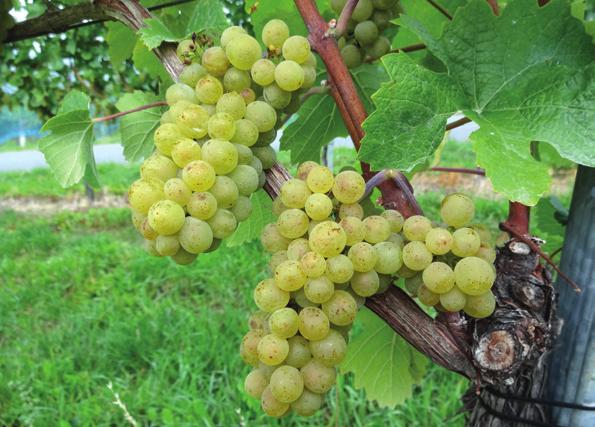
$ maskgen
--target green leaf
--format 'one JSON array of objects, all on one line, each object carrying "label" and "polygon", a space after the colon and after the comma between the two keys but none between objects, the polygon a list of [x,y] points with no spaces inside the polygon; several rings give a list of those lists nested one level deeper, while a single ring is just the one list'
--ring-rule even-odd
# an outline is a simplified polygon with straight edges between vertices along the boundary
[{"label": "green leaf", "polygon": [[111,62],[115,68],[131,57],[137,40],[136,34],[129,28],[123,24],[118,22],[107,22],[106,25],[108,32],[106,38],[108,46],[108,54]]},{"label": "green leaf", "polygon": [[199,32],[206,31],[206,32],[219,33],[223,31],[229,24],[223,9],[222,3],[218,0],[198,0],[188,24],[186,33]]},{"label": "green leaf", "polygon": [[157,18],[149,18],[144,20],[145,26],[139,29],[138,33],[141,39],[149,50],[155,49],[164,42],[170,42],[179,40],[166,25]]},{"label": "green leaf", "polygon": [[541,247],[546,252],[551,252],[562,246],[565,232],[565,228],[557,218],[564,217],[567,212],[558,199],[554,197],[548,197],[540,200],[532,211],[534,219],[533,223],[536,230],[534,234],[546,240],[546,244]]},{"label": "green leaf", "polygon": [[[152,108],[126,115],[121,118],[120,125],[121,141],[125,158],[129,161],[133,161],[141,159],[151,154],[153,150],[153,135],[155,130],[159,125],[163,108]],[[128,110],[158,101],[158,97],[152,94],[139,91],[130,94],[126,94],[115,103],[119,111],[123,111]]]},{"label": "green leaf", "polygon": [[342,373],[353,372],[355,379],[355,387],[365,389],[367,398],[371,400],[376,400],[380,406],[391,407],[403,402],[412,395],[412,387],[421,380],[425,372],[426,358],[412,347],[372,312],[366,308],[362,308],[357,315],[356,324],[349,343],[346,357],[340,367]]},{"label": "green leaf", "polygon": [[85,94],[77,90],[72,90],[66,94],[61,103],[57,115],[58,115],[77,110],[88,110],[90,101],[89,97]]},{"label": "green leaf", "polygon": [[248,219],[242,222],[232,236],[225,240],[227,246],[231,247],[238,246],[246,242],[259,238],[262,230],[266,224],[276,221],[272,212],[272,201],[264,190],[259,190],[251,196],[252,206],[252,212]]},{"label": "green leaf", "polygon": [[136,68],[145,72],[151,76],[159,78],[165,83],[171,82],[171,78],[161,63],[153,53],[144,45],[142,41],[138,40],[133,51],[133,61]]}]

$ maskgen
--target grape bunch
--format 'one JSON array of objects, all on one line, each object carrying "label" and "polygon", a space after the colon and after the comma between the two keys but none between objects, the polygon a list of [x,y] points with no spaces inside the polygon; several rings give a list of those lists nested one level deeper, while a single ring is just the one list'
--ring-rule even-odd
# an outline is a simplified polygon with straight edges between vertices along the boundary
[{"label": "grape bunch", "polygon": [[436,307],[438,311],[457,312],[462,310],[468,315],[475,318],[484,318],[492,314],[496,304],[491,289],[496,277],[494,265],[496,255],[491,234],[487,228],[479,224],[470,224],[474,215],[474,204],[470,198],[462,194],[454,193],[445,197],[441,204],[440,215],[446,226],[442,227],[434,227],[430,220],[423,216],[413,216],[408,218],[403,225],[403,235],[408,242],[403,247],[403,267],[399,273],[405,280],[405,286],[412,296],[416,296],[423,304]]},{"label": "grape bunch", "polygon": [[359,307],[364,304],[365,298],[386,290],[402,265],[401,237],[399,233],[405,220],[398,211],[388,210],[364,218],[364,209],[359,202],[365,191],[365,181],[355,171],[344,171],[334,176],[328,168],[309,162],[301,165],[296,178],[285,182],[272,206],[278,221],[265,226],[260,241],[271,255],[269,265],[272,275],[255,286],[253,297],[259,310],[251,315],[249,322],[250,331],[243,338],[240,348],[241,358],[253,368],[244,381],[247,394],[259,399],[265,413],[274,417],[280,417],[292,411],[301,416],[311,416],[322,406],[325,395],[335,383],[337,366],[346,355],[348,334]]},{"label": "grape bunch", "polygon": [[[169,256],[178,264],[189,264],[201,253],[215,250],[222,240],[234,233],[239,223],[250,216],[252,208],[250,196],[265,184],[264,170],[270,169],[276,161],[276,153],[270,145],[275,139],[279,116],[292,102],[299,101],[298,90],[314,83],[316,62],[306,38],[299,36],[289,36],[289,29],[283,21],[274,19],[264,26],[262,37],[266,50],[241,27],[233,26],[222,32],[220,45],[202,49],[194,39],[181,42],[177,53],[188,60],[178,82],[168,88],[165,95],[169,109],[163,113],[160,125],[154,133],[155,152],[143,162],[140,172],[141,178],[131,185],[128,192],[133,224],[146,241],[148,251],[155,256]],[[274,50],[281,52],[273,60],[266,58]]]},{"label": "grape bunch", "polygon": [[[337,41],[343,59],[348,68],[357,68],[367,57],[371,60],[378,59],[389,52],[391,48],[391,41],[386,37],[382,35],[383,31],[389,27],[391,20],[397,17],[402,12],[398,0],[359,0],[349,20],[346,34]],[[339,16],[348,0],[330,0],[331,7]]]}]

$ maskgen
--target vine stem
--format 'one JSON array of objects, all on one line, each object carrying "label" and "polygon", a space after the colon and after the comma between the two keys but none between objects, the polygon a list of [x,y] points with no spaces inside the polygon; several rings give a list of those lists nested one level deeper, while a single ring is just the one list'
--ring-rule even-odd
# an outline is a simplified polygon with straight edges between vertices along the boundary
[{"label": "vine stem", "polygon": [[433,167],[429,169],[430,171],[443,172],[459,173],[468,174],[473,174],[483,176],[485,176],[485,171],[482,169],[457,168],[445,167]]},{"label": "vine stem", "polygon": [[110,115],[102,117],[93,118],[92,122],[96,123],[101,122],[110,121],[125,115],[141,111],[152,108],[168,105],[166,101],[158,101],[156,102],[140,106],[129,110],[123,111]]},{"label": "vine stem", "polygon": [[336,38],[339,38],[346,32],[349,21],[357,4],[359,0],[348,0],[342,10],[337,23],[334,34]]},{"label": "vine stem", "polygon": [[444,15],[447,19],[451,20],[453,19],[451,14],[443,7],[437,3],[433,0],[427,0],[429,4],[439,11],[442,15]]},{"label": "vine stem", "polygon": [[472,122],[472,120],[466,117],[462,117],[462,118],[455,121],[446,125],[446,130],[448,131],[462,126],[468,123]]}]

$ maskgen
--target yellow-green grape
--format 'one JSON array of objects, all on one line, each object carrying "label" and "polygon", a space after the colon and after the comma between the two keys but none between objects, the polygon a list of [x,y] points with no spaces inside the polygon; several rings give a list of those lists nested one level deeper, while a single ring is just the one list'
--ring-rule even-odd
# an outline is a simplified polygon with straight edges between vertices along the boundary
[{"label": "yellow-green grape", "polygon": [[168,200],[161,200],[152,205],[148,212],[148,219],[150,227],[162,235],[169,235],[177,233],[184,223],[184,218],[185,214],[183,208],[175,202]]},{"label": "yellow-green grape", "polygon": [[325,366],[323,363],[315,359],[313,359],[300,369],[305,387],[312,392],[320,394],[328,392],[336,382],[336,372],[335,368]]},{"label": "yellow-green grape", "polygon": [[284,205],[280,197],[277,197],[273,200],[272,205],[272,209],[273,215],[277,217],[285,210],[289,209],[288,207]]},{"label": "yellow-green grape", "polygon": [[163,113],[160,119],[160,124],[171,123],[175,123],[175,119],[171,111],[172,110],[168,110]]},{"label": "yellow-green grape", "polygon": [[365,181],[359,174],[353,171],[342,171],[335,178],[332,190],[333,194],[338,201],[342,203],[354,203],[358,202],[364,194],[365,190]]},{"label": "yellow-green grape", "polygon": [[242,339],[240,346],[240,355],[245,363],[253,366],[257,366],[259,361],[258,358],[258,351],[257,353],[258,344],[262,338],[266,333],[262,330],[258,329],[254,329],[249,331]]},{"label": "yellow-green grape", "polygon": [[314,303],[319,304],[323,303],[329,300],[333,295],[335,290],[333,282],[329,278],[325,276],[320,277],[312,278],[305,283],[304,287],[304,291],[305,295],[308,299]]},{"label": "yellow-green grape", "polygon": [[293,300],[298,306],[303,308],[310,307],[318,307],[318,304],[316,304],[310,301],[306,296],[304,290],[304,288],[302,288],[297,291],[291,293],[291,296]]},{"label": "yellow-green grape", "polygon": [[265,248],[268,252],[273,253],[282,250],[287,250],[290,240],[281,235],[276,224],[272,223],[266,225],[263,229],[261,236],[261,242]]},{"label": "yellow-green grape", "polygon": [[171,153],[172,158],[175,164],[180,168],[184,168],[188,164],[193,161],[202,159],[201,148],[198,143],[191,139],[183,138],[172,148]]},{"label": "yellow-green grape", "polygon": [[211,75],[218,76],[223,76],[227,70],[229,68],[230,64],[226,55],[224,49],[218,46],[214,46],[205,50],[202,56],[201,64]]},{"label": "yellow-green grape", "polygon": [[366,272],[372,270],[376,264],[378,260],[378,255],[376,251],[373,246],[368,243],[364,242],[359,242],[354,245],[350,248],[348,252],[348,256],[352,262],[355,272]]},{"label": "yellow-green grape", "polygon": [[420,241],[413,241],[408,243],[403,247],[402,254],[403,262],[410,270],[417,271],[422,271],[431,263],[433,258],[431,252],[426,247],[424,243]]},{"label": "yellow-green grape", "polygon": [[453,243],[453,237],[449,231],[445,229],[436,227],[438,228],[433,228],[426,233],[425,242],[426,246],[430,252],[435,255],[443,255],[447,253],[451,250]]},{"label": "yellow-green grape", "polygon": [[238,68],[230,67],[225,73],[223,80],[223,85],[225,90],[229,92],[236,92],[241,97],[240,93],[244,90],[249,89],[252,83],[249,71],[241,70],[236,69]]},{"label": "yellow-green grape", "polygon": [[345,230],[347,240],[346,241],[347,246],[352,246],[364,240],[366,228],[363,222],[359,219],[355,217],[345,217],[340,222],[341,227]]},{"label": "yellow-green grape", "polygon": [[373,60],[379,59],[390,51],[391,47],[391,43],[389,39],[383,36],[379,36],[370,46],[367,47],[366,52],[369,57]]},{"label": "yellow-green grape", "polygon": [[228,141],[213,139],[206,142],[202,147],[202,156],[205,161],[209,163],[217,174],[224,175],[229,173],[235,169],[238,164],[238,153],[233,144]]},{"label": "yellow-green grape", "polygon": [[281,402],[290,403],[298,399],[302,393],[304,386],[302,377],[299,370],[291,366],[285,365],[276,369],[271,376],[269,387],[274,397]]},{"label": "yellow-green grape", "polygon": [[170,156],[173,146],[183,137],[178,127],[175,124],[167,123],[159,126],[155,132],[154,137],[154,141],[155,145],[160,152],[166,156]]},{"label": "yellow-green grape", "polygon": [[375,270],[371,270],[366,272],[355,272],[351,280],[351,287],[356,294],[362,297],[368,297],[374,295],[378,291],[380,284],[380,280],[378,274]]},{"label": "yellow-green grape", "polygon": [[477,232],[471,228],[463,227],[453,232],[453,242],[451,250],[453,254],[459,257],[466,257],[474,255],[478,252],[481,244],[480,238]]},{"label": "yellow-green grape", "polygon": [[282,308],[286,306],[290,298],[289,292],[284,291],[276,286],[274,280],[269,278],[258,283],[253,293],[253,297],[256,304],[261,310],[269,313]]},{"label": "yellow-green grape", "polygon": [[275,283],[279,288],[288,292],[295,291],[303,287],[307,280],[307,275],[303,272],[300,261],[287,260],[280,264],[275,270]]},{"label": "yellow-green grape", "polygon": [[414,270],[412,270],[405,265],[405,262],[397,272],[398,276],[407,279],[405,278],[410,278],[418,274],[418,271]]},{"label": "yellow-green grape", "polygon": [[[182,62],[186,63],[190,63],[194,57],[196,50],[196,45],[194,41],[190,39],[186,39],[179,42],[178,47],[177,45],[176,53],[178,57]],[[187,84],[186,82],[180,79],[182,82]]]},{"label": "yellow-green grape", "polygon": [[184,100],[180,100],[170,107],[170,109],[166,111],[170,116],[171,122],[174,123],[179,116],[183,111],[191,106],[196,105],[197,104]]},{"label": "yellow-green grape", "polygon": [[172,106],[179,101],[184,100],[190,102],[195,102],[196,98],[195,94],[191,87],[185,84],[181,83],[175,83],[168,88],[166,92],[165,98],[168,105]]},{"label": "yellow-green grape", "polygon": [[248,321],[248,325],[250,329],[264,329],[268,324],[267,319],[270,314],[260,310],[255,312],[250,315]]},{"label": "yellow-green grape", "polygon": [[341,290],[336,290],[332,297],[329,300],[322,304],[322,309],[327,316],[330,322],[337,325],[342,326],[350,324],[354,321],[358,309],[357,304],[353,296],[348,292]]},{"label": "yellow-green grape", "polygon": [[336,283],[344,283],[350,280],[353,275],[354,271],[353,265],[350,259],[346,255],[340,254],[326,259],[327,268],[326,266],[326,274],[329,279]]},{"label": "yellow-green grape", "polygon": [[397,244],[387,241],[381,242],[374,245],[374,249],[378,257],[378,259],[374,267],[377,272],[381,274],[395,274],[402,267],[404,255],[401,248]]},{"label": "yellow-green grape", "polygon": [[477,318],[484,318],[490,316],[494,311],[496,306],[496,302],[494,296],[491,291],[489,291],[482,294],[472,296],[470,295],[466,295],[466,303],[463,309],[466,314],[472,317]]},{"label": "yellow-green grape", "polygon": [[263,42],[268,49],[273,50],[280,49],[285,41],[289,36],[289,28],[285,22],[279,19],[272,19],[265,24],[263,28],[261,37]]},{"label": "yellow-green grape", "polygon": [[295,401],[291,403],[291,408],[297,415],[306,417],[312,415],[318,411],[321,407],[324,402],[324,397],[323,395],[311,392],[308,390],[304,390],[301,396]]},{"label": "yellow-green grape", "polygon": [[276,109],[281,110],[288,106],[291,101],[292,97],[291,93],[281,88],[275,83],[263,88],[263,95],[266,102]]},{"label": "yellow-green grape", "polygon": [[311,193],[304,181],[297,179],[291,179],[285,182],[284,182],[281,188],[280,197],[284,205],[290,208],[294,208],[299,209],[304,208],[307,200]]},{"label": "yellow-green grape", "polygon": [[395,210],[386,210],[381,213],[381,215],[384,219],[388,221],[392,233],[399,233],[402,229],[404,223],[404,219],[401,213]]},{"label": "yellow-green grape", "polygon": [[175,177],[177,173],[177,168],[175,163],[171,159],[156,152],[147,158],[142,164],[140,169],[141,177],[145,179],[157,179],[165,182],[169,179]]},{"label": "yellow-green grape", "polygon": [[192,263],[196,259],[197,255],[198,254],[192,254],[188,252],[182,248],[180,248],[177,253],[171,256],[171,259],[176,263],[180,265],[188,265]]},{"label": "yellow-green grape", "polygon": [[403,233],[408,240],[413,241],[417,241],[424,242],[427,234],[432,228],[432,224],[430,220],[423,216],[419,215],[415,215],[406,219],[403,225]]},{"label": "yellow-green grape", "polygon": [[315,220],[311,220],[310,223],[308,231],[308,235],[310,236],[312,232],[316,225],[321,224],[319,223],[332,220],[331,218],[327,218],[327,219],[319,221]]},{"label": "yellow-green grape", "polygon": [[467,295],[480,295],[489,291],[494,283],[495,275],[491,265],[481,258],[473,257],[466,257],[457,262],[454,269],[455,281],[458,288]]},{"label": "yellow-green grape", "polygon": [[299,369],[307,364],[312,358],[312,356],[309,348],[309,344],[308,340],[298,334],[288,339],[289,347],[289,351],[287,356],[284,362],[287,365],[292,366]]},{"label": "yellow-green grape", "polygon": [[131,216],[132,222],[136,230],[140,232],[143,222],[147,219],[146,214],[144,214],[135,210],[136,209],[131,209]]},{"label": "yellow-green grape", "polygon": [[309,55],[307,60],[301,64],[302,66],[307,67],[311,67],[315,69],[317,65],[317,63],[316,56],[311,52]]},{"label": "yellow-green grape", "polygon": [[351,204],[341,204],[339,208],[339,219],[343,219],[347,217],[355,217],[361,220],[364,216],[364,212],[362,206],[358,203]]},{"label": "yellow-green grape", "polygon": [[243,145],[249,147],[254,145],[258,139],[259,133],[257,126],[252,122],[246,119],[242,119],[235,122],[235,132],[232,138],[231,137],[231,142]]},{"label": "yellow-green grape", "polygon": [[247,34],[245,29],[239,26],[232,26],[227,28],[222,32],[220,40],[221,48],[225,49],[230,41],[239,35],[243,35]]},{"label": "yellow-green grape", "polygon": [[453,227],[458,228],[462,227],[470,223],[474,216],[474,205],[472,200],[466,195],[459,193],[454,193],[446,196],[441,203],[440,213],[441,217],[445,223]]},{"label": "yellow-green grape", "polygon": [[324,365],[330,367],[337,366],[345,357],[347,349],[347,344],[341,333],[331,329],[326,337],[320,340],[311,341],[309,345],[310,350],[313,357]]},{"label": "yellow-green grape", "polygon": [[307,178],[312,169],[317,167],[319,166],[316,162],[312,161],[306,161],[299,165],[297,171],[296,175],[298,179],[300,179],[307,182]]},{"label": "yellow-green grape", "polygon": [[263,371],[258,369],[254,369],[246,376],[244,384],[244,389],[248,395],[257,399],[260,399],[264,390],[268,384],[268,380],[265,375]]},{"label": "yellow-green grape", "polygon": [[246,110],[245,119],[252,121],[257,127],[260,132],[267,132],[274,128],[277,120],[277,114],[273,107],[263,101],[255,101],[248,104]]},{"label": "yellow-green grape", "polygon": [[331,215],[333,208],[333,204],[330,198],[324,194],[319,193],[315,193],[310,195],[306,201],[305,210],[308,216],[314,220],[321,220],[325,219]]},{"label": "yellow-green grape", "polygon": [[277,223],[277,228],[280,234],[289,239],[295,239],[305,234],[308,230],[309,220],[307,215],[301,209],[287,209],[280,214]]},{"label": "yellow-green grape", "polygon": [[195,91],[197,97],[200,102],[204,104],[212,104],[214,105],[223,94],[224,90],[222,83],[215,77],[210,75],[207,75],[199,80],[196,86]]},{"label": "yellow-green grape", "polygon": [[302,269],[306,274],[310,278],[317,278],[323,275],[326,269],[326,262],[323,256],[317,253],[312,251],[307,253],[303,255],[301,259]]},{"label": "yellow-green grape", "polygon": [[231,209],[231,211],[235,217],[238,223],[244,221],[249,218],[252,212],[252,203],[250,198],[244,196],[240,196],[237,200],[235,204]]},{"label": "yellow-green grape", "polygon": [[475,230],[478,234],[480,238],[482,246],[494,246],[494,238],[491,232],[484,224],[470,224],[469,227]]},{"label": "yellow-green grape", "polygon": [[367,19],[371,16],[374,9],[373,5],[372,0],[360,0],[357,4],[353,12],[351,17],[354,21],[359,22],[365,21]]},{"label": "yellow-green grape", "polygon": [[290,407],[288,403],[281,402],[274,397],[271,391],[270,386],[267,386],[264,390],[261,396],[261,408],[267,415],[272,417],[279,418],[285,415],[288,411]]},{"label": "yellow-green grape", "polygon": [[361,44],[359,45],[365,46],[373,44],[378,37],[379,33],[378,27],[374,22],[370,20],[366,20],[358,23],[355,27],[354,32],[354,36],[356,40]]},{"label": "yellow-green grape", "polygon": [[210,218],[214,215],[217,210],[217,201],[213,195],[209,192],[194,192],[190,197],[187,203],[186,208],[189,214],[197,219],[206,220]]},{"label": "yellow-green grape", "polygon": [[227,113],[219,113],[219,112],[209,118],[208,123],[208,133],[211,138],[218,140],[228,141],[232,138],[235,133],[235,121],[234,117]]},{"label": "yellow-green grape", "polygon": [[208,191],[214,184],[216,176],[216,172],[210,164],[202,160],[196,160],[187,164],[182,171],[182,178],[192,191]]},{"label": "yellow-green grape", "polygon": [[440,303],[447,311],[452,312],[457,312],[461,310],[465,307],[466,303],[466,298],[465,294],[460,291],[455,285],[451,290],[446,293],[440,294]]},{"label": "yellow-green grape", "polygon": [[286,307],[275,311],[269,316],[268,322],[271,333],[272,333],[281,338],[289,338],[293,336],[297,333],[299,324],[299,318],[297,312],[291,308]]},{"label": "yellow-green grape", "polygon": [[309,58],[311,51],[310,45],[308,41],[305,37],[300,36],[292,36],[286,39],[282,47],[282,51],[283,57],[287,60],[291,60],[296,62],[299,64],[306,62]]},{"label": "yellow-green grape", "polygon": [[195,104],[190,104],[178,115],[175,122],[184,137],[198,139],[204,137],[207,133],[207,129],[209,117],[209,113],[202,107]]},{"label": "yellow-green grape", "polygon": [[346,233],[340,225],[332,221],[324,221],[315,226],[309,236],[310,247],[314,251],[327,258],[340,254],[343,250],[346,244]]},{"label": "yellow-green grape", "polygon": [[403,248],[405,243],[405,239],[404,238],[401,234],[397,233],[391,233],[391,234],[387,240],[387,241],[394,243],[401,248]]},{"label": "yellow-green grape", "polygon": [[473,255],[482,259],[491,264],[495,263],[496,257],[496,252],[494,248],[493,247],[485,246],[482,244],[477,252],[477,253]]},{"label": "yellow-green grape", "polygon": [[276,336],[273,334],[267,334],[260,339],[257,349],[259,360],[266,365],[273,366],[281,364],[288,354],[289,348],[287,340]]},{"label": "yellow-green grape", "polygon": [[267,59],[260,59],[254,63],[251,68],[250,73],[253,81],[260,86],[265,87],[273,83],[275,79],[275,64],[271,60]]},{"label": "yellow-green grape", "polygon": [[370,243],[378,243],[387,240],[391,232],[391,228],[389,222],[381,216],[377,215],[373,215],[364,219],[363,222],[365,229],[365,233],[364,240]]},{"label": "yellow-green grape", "polygon": [[331,0],[330,3],[331,7],[336,14],[340,15],[347,1],[348,0]]},{"label": "yellow-green grape", "polygon": [[316,68],[311,66],[306,66],[302,65],[302,68],[304,72],[304,80],[301,89],[308,89],[312,87],[313,87],[316,82],[317,75]]},{"label": "yellow-green grape", "polygon": [[442,262],[433,262],[424,270],[422,275],[425,286],[431,291],[438,294],[443,294],[450,291],[454,287],[455,281],[455,276],[453,271],[450,266]]},{"label": "yellow-green grape", "polygon": [[200,105],[200,106],[208,112],[209,116],[216,114],[216,106],[213,104],[208,104],[204,103]]},{"label": "yellow-green grape", "polygon": [[250,163],[251,168],[252,167],[256,170],[259,175],[259,178],[263,173],[264,169],[262,163],[259,158],[254,155]]},{"label": "yellow-green grape", "polygon": [[165,182],[164,187],[164,194],[167,199],[172,201],[178,204],[183,207],[185,207],[190,198],[192,192],[182,179],[178,178],[172,178]]},{"label": "yellow-green grape", "polygon": [[155,240],[156,238],[159,234],[151,227],[149,223],[148,218],[145,218],[143,222],[142,222],[139,230],[140,234],[146,239],[149,240]]},{"label": "yellow-green grape", "polygon": [[271,256],[268,263],[269,271],[274,272],[277,266],[281,264],[283,262],[288,260],[287,251],[285,250],[274,252]]},{"label": "yellow-green grape", "polygon": [[268,131],[259,133],[259,136],[257,141],[255,145],[257,147],[264,147],[270,145],[276,138],[277,134],[277,130],[273,128],[274,129],[272,129]]},{"label": "yellow-green grape", "polygon": [[286,60],[281,62],[276,66],[274,74],[275,78],[275,81],[280,88],[286,91],[291,92],[298,90],[304,84],[304,71],[300,65],[296,62],[291,60]]},{"label": "yellow-green grape", "polygon": [[307,175],[306,182],[310,190],[315,193],[328,193],[332,188],[334,183],[334,179],[332,171],[328,168],[324,166],[314,165],[309,171]]},{"label": "yellow-green grape", "polygon": [[292,241],[289,245],[287,251],[287,255],[288,259],[296,261],[301,261],[302,258],[306,253],[310,252],[309,243],[307,239],[299,238]]},{"label": "yellow-green grape", "polygon": [[207,220],[208,225],[212,230],[213,236],[217,239],[223,239],[229,237],[236,230],[237,226],[237,221],[235,217],[232,212],[226,209],[218,209],[215,213],[211,218]]},{"label": "yellow-green grape", "polygon": [[440,302],[440,295],[433,292],[429,290],[426,286],[422,284],[419,288],[417,294],[417,299],[425,305],[430,306],[434,306]]},{"label": "yellow-green grape", "polygon": [[248,105],[256,100],[256,93],[250,88],[241,91],[240,94],[243,98],[246,104],[247,105]]},{"label": "yellow-green grape", "polygon": [[233,143],[235,148],[238,153],[238,165],[245,165],[249,166],[256,172],[256,176],[258,176],[260,172],[250,165],[253,163],[254,156],[251,149],[246,146],[241,144]]},{"label": "yellow-green grape", "polygon": [[423,284],[423,281],[422,274],[417,274],[413,276],[408,278],[405,278],[404,283],[405,287],[409,293],[412,297],[417,297],[420,286],[424,285]]},{"label": "yellow-green grape", "polygon": [[320,340],[328,335],[330,328],[329,319],[325,313],[320,309],[316,307],[304,307],[299,314],[299,333],[305,338],[309,340]]},{"label": "yellow-green grape", "polygon": [[227,176],[232,179],[236,185],[240,196],[249,196],[253,193],[258,189],[258,174],[255,169],[250,166],[240,164]]},{"label": "yellow-green grape", "polygon": [[181,246],[188,252],[196,254],[202,253],[208,250],[213,242],[214,235],[210,226],[206,222],[190,216],[185,218],[183,225],[178,235]]},{"label": "yellow-green grape", "polygon": [[177,253],[180,247],[179,241],[176,236],[167,236],[158,236],[155,240],[155,247],[157,251],[160,255],[165,256],[171,256]]},{"label": "yellow-green grape", "polygon": [[[225,114],[225,116],[219,116],[219,121],[223,118],[227,120],[231,117],[234,123],[233,128],[235,134],[235,121],[240,119],[244,116],[246,109],[246,105],[244,99],[236,92],[229,92],[221,96],[217,102],[216,109],[217,114],[213,117],[217,117],[221,114]],[[230,125],[226,123],[226,129],[225,134],[226,136],[230,133],[227,129]],[[233,133],[232,133],[228,139],[233,138]]]},{"label": "yellow-green grape", "polygon": [[345,46],[341,50],[341,56],[343,60],[348,68],[356,68],[361,65],[363,60],[361,52],[359,48],[354,45],[350,44]]},{"label": "yellow-green grape", "polygon": [[144,247],[146,251],[149,255],[157,257],[161,257],[161,255],[157,252],[156,248],[156,244],[155,240],[145,240],[144,243]]},{"label": "yellow-green grape", "polygon": [[261,47],[256,39],[246,34],[239,34],[227,43],[225,50],[227,57],[233,66],[241,70],[249,70],[256,61],[261,58]]},{"label": "yellow-green grape", "polygon": [[235,203],[239,197],[239,193],[238,188],[235,183],[230,177],[226,176],[217,176],[213,185],[210,189],[210,193],[214,196],[217,201],[217,204],[219,208],[227,209],[232,207]]}]

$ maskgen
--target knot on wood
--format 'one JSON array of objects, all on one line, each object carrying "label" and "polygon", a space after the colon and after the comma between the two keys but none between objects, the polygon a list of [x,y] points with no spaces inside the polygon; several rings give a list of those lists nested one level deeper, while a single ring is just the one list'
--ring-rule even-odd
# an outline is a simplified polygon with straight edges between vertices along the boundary
[{"label": "knot on wood", "polygon": [[500,371],[508,369],[513,365],[516,359],[516,347],[514,338],[507,330],[495,330],[481,337],[474,350],[474,359],[482,368],[493,371]]},{"label": "knot on wood", "polygon": [[511,283],[510,290],[514,296],[517,302],[529,309],[536,310],[541,309],[545,303],[545,294],[543,289],[534,283],[522,280],[522,281],[515,283]]}]

